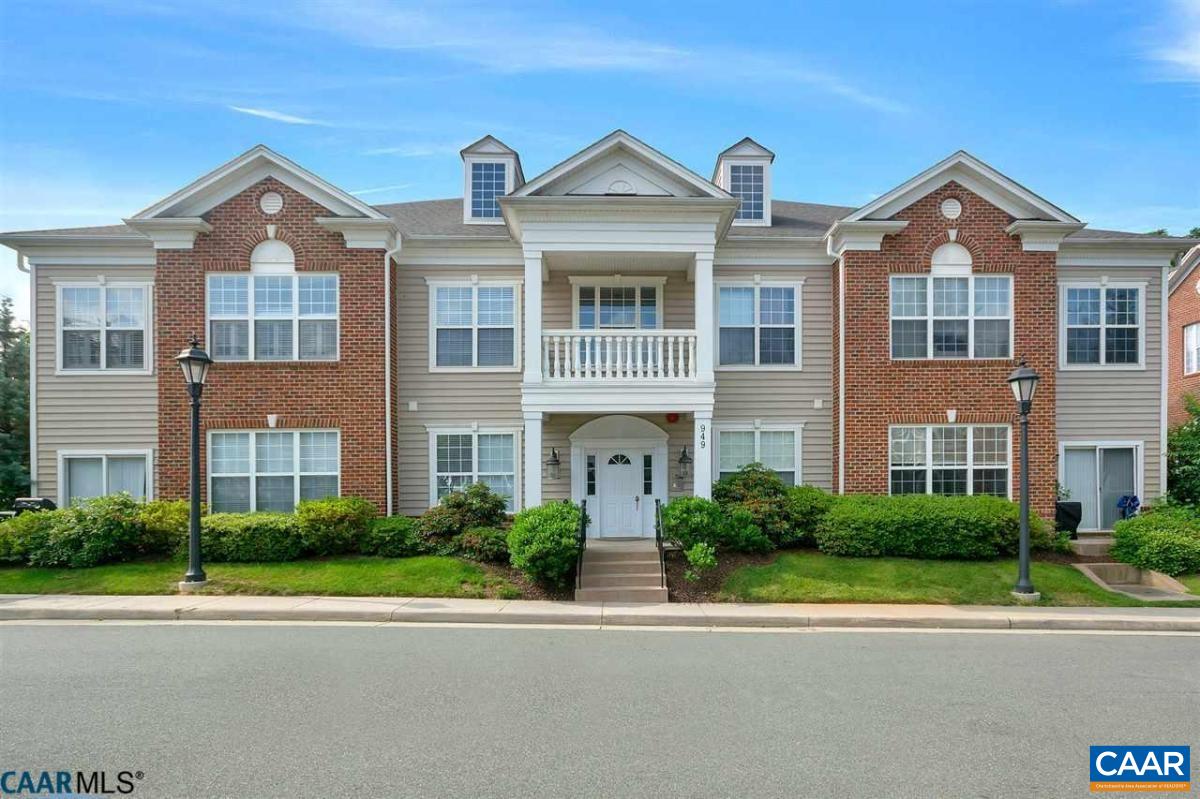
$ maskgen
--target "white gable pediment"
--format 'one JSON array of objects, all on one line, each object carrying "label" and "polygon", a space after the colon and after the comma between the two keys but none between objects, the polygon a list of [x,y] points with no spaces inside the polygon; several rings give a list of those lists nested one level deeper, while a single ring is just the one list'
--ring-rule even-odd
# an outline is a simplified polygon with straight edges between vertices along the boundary
[{"label": "white gable pediment", "polygon": [[728,193],[658,151],[626,133],[618,130],[548,170],[516,191],[513,196],[612,196],[701,197],[729,199]]}]

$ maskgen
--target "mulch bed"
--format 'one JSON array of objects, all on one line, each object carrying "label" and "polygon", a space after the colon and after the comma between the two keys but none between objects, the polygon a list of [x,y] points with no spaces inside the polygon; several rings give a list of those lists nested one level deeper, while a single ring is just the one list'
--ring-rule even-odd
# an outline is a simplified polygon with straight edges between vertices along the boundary
[{"label": "mulch bed", "polygon": [[696,581],[689,581],[683,577],[688,565],[682,551],[677,550],[666,551],[666,561],[667,583],[670,602],[712,602],[727,577],[738,568],[748,565],[764,565],[772,561],[776,553],[762,554],[722,553],[715,568],[705,573]]},{"label": "mulch bed", "polygon": [[535,600],[547,600],[568,601],[574,599],[574,589],[573,584],[566,589],[558,590],[539,585],[528,578],[521,572],[507,565],[476,563],[490,575],[503,577],[520,589],[521,593],[520,599]]}]

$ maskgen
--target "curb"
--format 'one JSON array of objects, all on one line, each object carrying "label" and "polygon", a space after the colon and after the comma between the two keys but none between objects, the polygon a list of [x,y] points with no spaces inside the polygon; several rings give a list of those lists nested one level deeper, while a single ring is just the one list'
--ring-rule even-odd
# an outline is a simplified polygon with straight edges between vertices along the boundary
[{"label": "curb", "polygon": [[912,605],[726,604],[559,602],[550,601],[359,597],[288,597],[220,595],[122,596],[0,595],[0,621],[266,621],[462,624],[481,625],[563,625],[597,628],[633,627],[823,629],[1064,630],[1075,631],[1200,632],[1200,608],[1050,608]]}]

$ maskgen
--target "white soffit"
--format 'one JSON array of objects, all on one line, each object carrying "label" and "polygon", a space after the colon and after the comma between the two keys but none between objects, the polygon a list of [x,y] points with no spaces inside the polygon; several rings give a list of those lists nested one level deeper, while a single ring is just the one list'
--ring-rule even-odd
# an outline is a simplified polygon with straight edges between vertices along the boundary
[{"label": "white soffit", "polygon": [[[731,195],[677,162],[625,132],[617,130],[538,176],[512,193],[513,197],[562,195],[589,193],[603,187],[602,194],[633,194],[629,190],[607,191],[610,186],[622,180],[635,190],[643,188],[654,196],[678,196],[729,199]],[[601,187],[605,177],[612,178]]]},{"label": "white soffit", "polygon": [[258,145],[134,216],[134,220],[162,217],[197,217],[267,177],[272,177],[313,200],[336,215],[377,219],[386,219],[385,215],[358,199],[263,145]]},{"label": "white soffit", "polygon": [[954,181],[1018,219],[1042,219],[1067,223],[1080,223],[1076,218],[1017,183],[968,153],[960,150],[846,217],[844,221],[855,221],[869,219],[887,219],[948,182]]}]

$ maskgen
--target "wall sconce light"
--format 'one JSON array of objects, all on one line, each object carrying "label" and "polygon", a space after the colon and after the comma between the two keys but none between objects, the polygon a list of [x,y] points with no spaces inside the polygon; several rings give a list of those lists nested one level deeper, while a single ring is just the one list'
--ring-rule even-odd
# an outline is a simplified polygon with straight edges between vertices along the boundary
[{"label": "wall sconce light", "polygon": [[556,449],[552,448],[550,457],[543,463],[547,468],[548,478],[552,480],[556,480],[560,478],[561,470],[561,463]]},{"label": "wall sconce light", "polygon": [[678,460],[678,475],[679,479],[687,479],[690,475],[690,469],[693,459],[688,453],[686,445],[682,450]]}]

